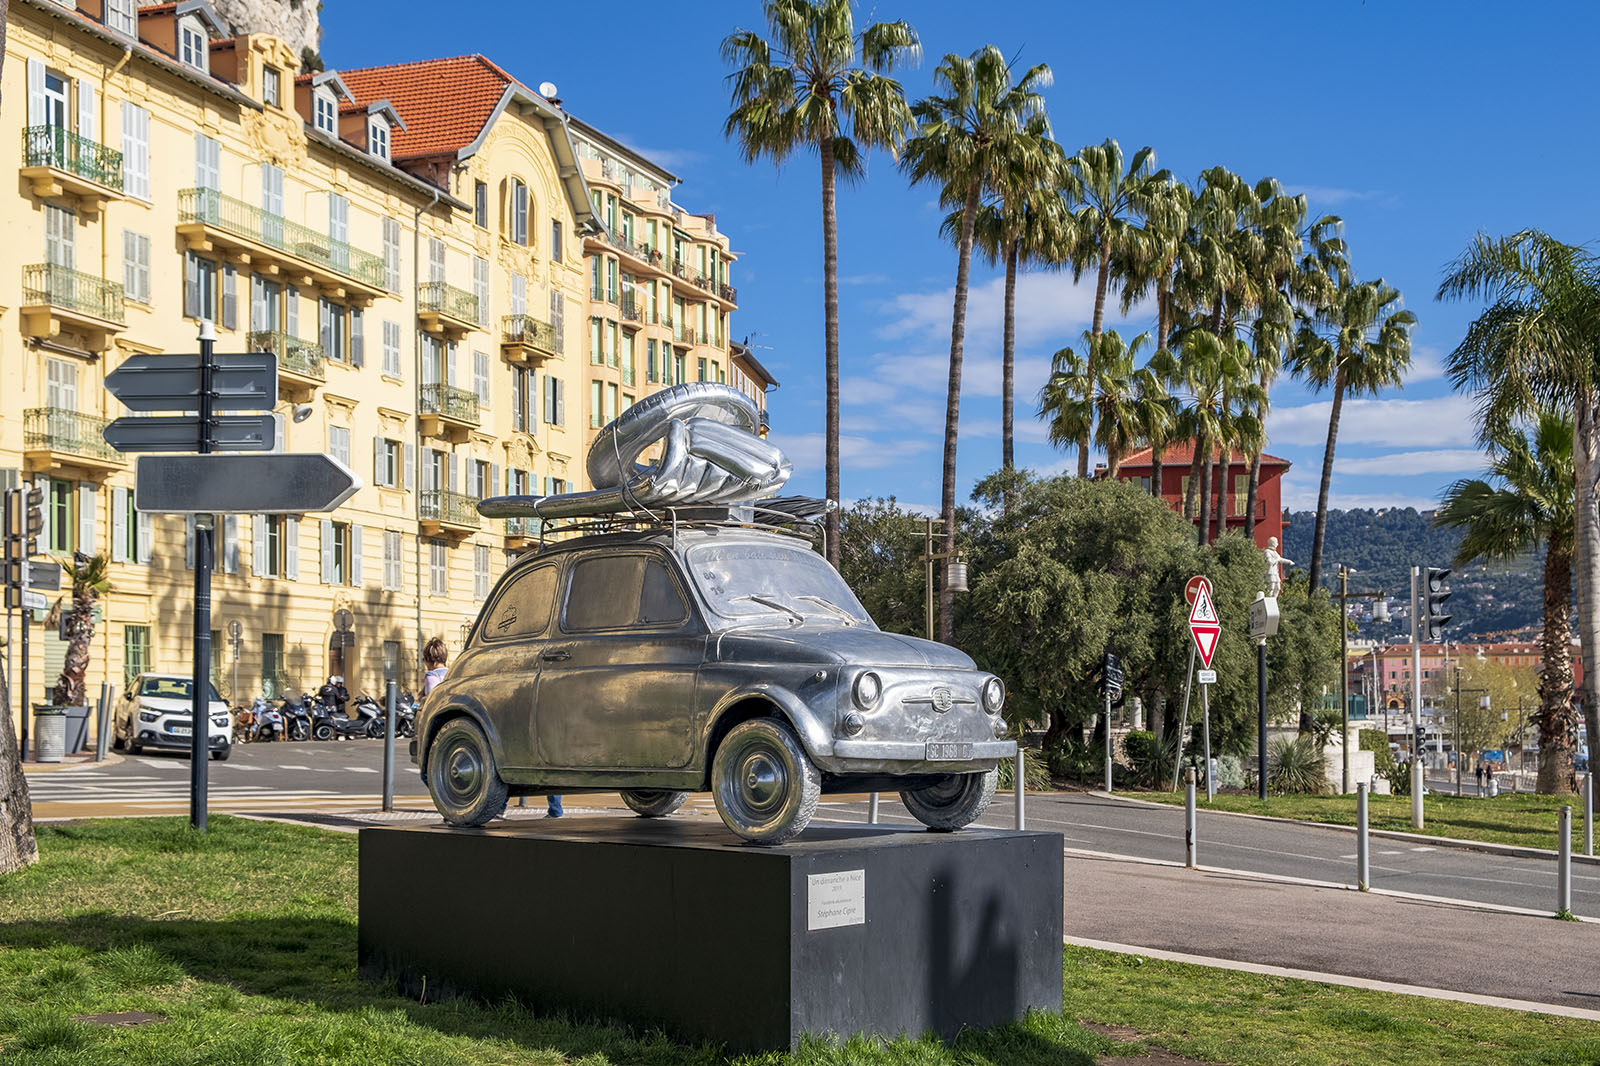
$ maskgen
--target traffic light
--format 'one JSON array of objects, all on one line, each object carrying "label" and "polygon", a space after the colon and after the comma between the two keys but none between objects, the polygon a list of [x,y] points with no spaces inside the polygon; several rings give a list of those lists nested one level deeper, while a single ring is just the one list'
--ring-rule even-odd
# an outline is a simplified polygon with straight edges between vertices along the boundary
[{"label": "traffic light", "polygon": [[1424,640],[1435,642],[1442,640],[1444,628],[1452,618],[1444,609],[1445,602],[1451,597],[1451,591],[1444,583],[1452,571],[1448,568],[1427,567],[1425,572],[1427,585],[1424,591],[1423,630]]},{"label": "traffic light", "polygon": [[39,539],[44,529],[44,491],[37,487],[30,486],[26,489],[24,499],[25,503],[22,522],[22,558],[27,559],[39,552]]}]

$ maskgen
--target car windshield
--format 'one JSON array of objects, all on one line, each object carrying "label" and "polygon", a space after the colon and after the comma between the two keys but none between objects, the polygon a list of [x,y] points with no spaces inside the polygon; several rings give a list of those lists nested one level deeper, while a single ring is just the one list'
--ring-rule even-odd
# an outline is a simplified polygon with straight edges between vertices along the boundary
[{"label": "car windshield", "polygon": [[[167,678],[147,678],[143,681],[140,691],[140,696],[161,698],[192,699],[192,683],[191,679]],[[221,698],[214,686],[210,686],[210,701],[221,702]]]},{"label": "car windshield", "polygon": [[777,544],[698,545],[686,554],[689,571],[713,611],[725,617],[738,618],[776,614],[794,619],[831,621],[836,624],[873,626],[869,615],[840,576],[823,558],[806,549]]}]

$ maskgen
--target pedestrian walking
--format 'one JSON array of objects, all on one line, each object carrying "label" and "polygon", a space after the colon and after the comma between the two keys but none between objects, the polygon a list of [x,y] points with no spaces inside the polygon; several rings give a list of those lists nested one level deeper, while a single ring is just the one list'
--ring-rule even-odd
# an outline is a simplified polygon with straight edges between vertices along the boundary
[{"label": "pedestrian walking", "polygon": [[1475,767],[1475,771],[1477,790],[1478,795],[1481,797],[1483,792],[1485,765],[1480,760]]},{"label": "pedestrian walking", "polygon": [[1494,777],[1494,770],[1495,768],[1493,764],[1485,763],[1484,768],[1484,775],[1488,787],[1490,798],[1497,796],[1497,786]]},{"label": "pedestrian walking", "polygon": [[423,681],[423,696],[430,694],[437,685],[443,681],[446,674],[448,654],[446,645],[441,636],[435,636],[426,643],[423,652],[424,663],[428,668]]}]

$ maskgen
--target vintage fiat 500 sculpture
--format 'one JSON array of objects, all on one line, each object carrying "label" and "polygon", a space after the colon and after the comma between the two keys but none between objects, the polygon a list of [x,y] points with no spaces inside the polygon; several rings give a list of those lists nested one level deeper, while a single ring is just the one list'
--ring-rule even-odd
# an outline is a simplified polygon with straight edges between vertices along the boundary
[{"label": "vintage fiat 500 sculpture", "polygon": [[[820,512],[818,501],[766,500],[791,472],[784,455],[756,434],[758,412],[750,399],[728,386],[690,383],[657,392],[602,430],[587,459],[594,491],[545,497],[495,496],[478,504],[484,516],[544,519],[541,546],[519,557],[491,591],[453,668],[420,709],[411,753],[447,823],[478,826],[504,813],[508,795],[615,791],[644,818],[670,815],[691,792],[710,791],[725,825],[748,842],[777,845],[804,831],[823,792],[898,791],[909,812],[933,830],[958,830],[981,816],[995,792],[998,761],[1016,754],[1003,717],[1004,684],[954,647],[880,631],[839,574],[815,552],[797,519]],[[658,445],[654,462],[637,461]]]}]

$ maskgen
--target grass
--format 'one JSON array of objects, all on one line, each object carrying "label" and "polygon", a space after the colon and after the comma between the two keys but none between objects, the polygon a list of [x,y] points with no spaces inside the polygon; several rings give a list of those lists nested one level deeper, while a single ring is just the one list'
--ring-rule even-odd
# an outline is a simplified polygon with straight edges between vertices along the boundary
[{"label": "grass", "polygon": [[[1341,1064],[1558,1064],[1600,1061],[1600,1024],[1181,965],[1078,948],[1066,948],[1063,1012],[1038,1012],[1018,1024],[964,1034],[949,1045],[933,1039],[814,1041],[795,1054],[739,1057],[602,1022],[536,1012],[511,1001],[419,1003],[356,977],[356,840],[348,835],[218,816],[202,838],[176,819],[125,820],[39,827],[41,863],[0,880],[0,1060],[11,1066],[93,1063],[414,1066],[453,1064],[792,1066],[1082,1066],[1156,1045],[1212,1063],[1254,1066]],[[144,1010],[167,1020],[134,1028],[112,1029],[77,1021],[79,1015]],[[1083,1022],[1133,1027],[1141,1038],[1124,1044],[1086,1028]]]},{"label": "grass", "polygon": [[[1430,793],[1424,797],[1424,834],[1489,843],[1518,845],[1555,850],[1558,846],[1558,811],[1563,804],[1573,806],[1573,853],[1581,854],[1583,839],[1582,798],[1506,793],[1492,799]],[[1253,794],[1220,793],[1208,804],[1200,793],[1200,808],[1267,815],[1300,820],[1352,826],[1356,825],[1356,799],[1354,795],[1271,795],[1263,802]],[[1369,828],[1415,833],[1411,823],[1411,797],[1371,795],[1369,799]],[[1134,798],[1182,806],[1183,792],[1131,792]]]}]

